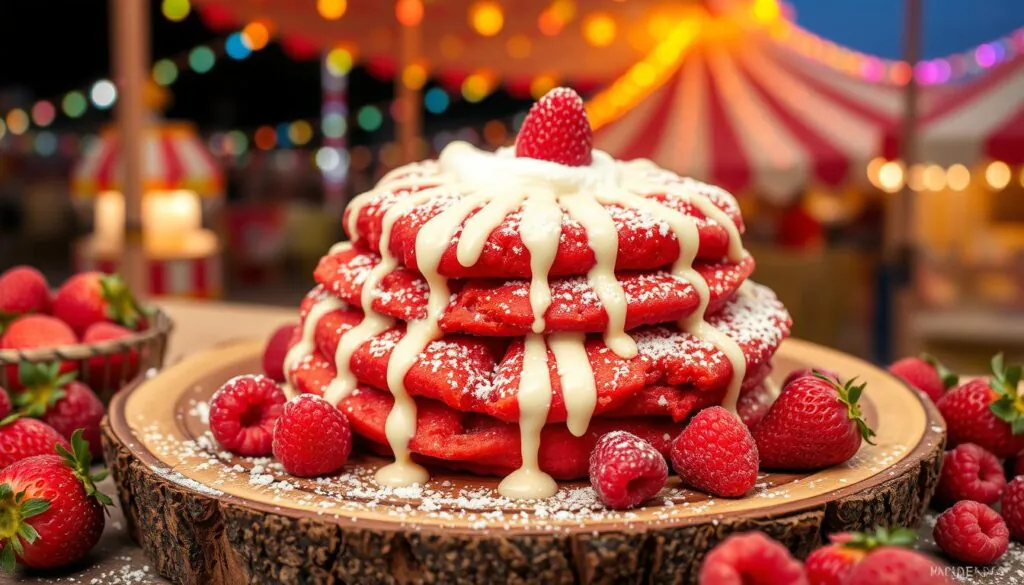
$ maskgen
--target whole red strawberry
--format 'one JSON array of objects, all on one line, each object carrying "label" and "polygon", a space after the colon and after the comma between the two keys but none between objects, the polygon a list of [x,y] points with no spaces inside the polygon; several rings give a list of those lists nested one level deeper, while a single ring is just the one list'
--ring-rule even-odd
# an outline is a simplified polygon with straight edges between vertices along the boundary
[{"label": "whole red strawberry", "polygon": [[1020,364],[1004,367],[1002,353],[992,359],[993,376],[989,380],[975,379],[958,386],[943,396],[937,404],[947,426],[949,445],[954,446],[968,442],[974,443],[1002,458],[1012,457],[1024,450],[1024,399],[1020,396],[1018,388],[1022,372]]},{"label": "whole red strawberry", "polygon": [[96,489],[95,482],[105,477],[106,473],[90,474],[90,459],[88,447],[80,436],[74,435],[72,451],[59,446],[55,455],[42,455],[24,459],[0,471],[0,517],[8,519],[0,529],[0,565],[8,572],[13,572],[16,561],[36,569],[49,569],[74,563],[86,555],[98,541],[104,526],[104,506],[112,503],[109,497]]},{"label": "whole red strawberry", "polygon": [[[114,387],[123,380],[132,380],[138,372],[139,368],[138,352],[132,349],[127,351],[90,358],[86,371],[85,380],[88,385],[98,389]],[[100,322],[92,325],[86,330],[82,338],[82,342],[88,344],[100,343],[122,339],[136,334],[136,332],[114,323]]]},{"label": "whole red strawberry", "polygon": [[276,329],[269,339],[265,348],[262,360],[264,373],[273,380],[280,382],[285,382],[284,362],[290,343],[298,324],[291,323],[283,325]]},{"label": "whole red strawberry", "polygon": [[54,453],[56,446],[69,447],[68,441],[60,433],[42,421],[28,418],[23,418],[18,414],[12,414],[0,421],[0,470],[22,459],[38,455],[46,455]]},{"label": "whole red strawberry", "polygon": [[702,563],[699,576],[699,585],[807,585],[808,581],[803,567],[799,561],[795,559],[783,545],[760,532],[751,532],[731,535],[711,550]]},{"label": "whole red strawberry", "polygon": [[805,567],[810,585],[841,585],[846,582],[856,565],[860,562],[873,550],[882,546],[911,546],[916,538],[916,532],[901,528],[891,529],[880,527],[873,532],[838,533],[830,536],[831,544],[815,550],[806,558]]},{"label": "whole red strawberry", "polygon": [[58,290],[53,301],[53,314],[68,324],[78,335],[82,335],[93,324],[107,321],[120,324],[130,329],[136,329],[144,319],[144,311],[122,279],[116,275],[108,275],[97,272],[84,272],[76,275],[67,280]]},{"label": "whole red strawberry", "polygon": [[44,276],[37,270],[28,266],[16,266],[0,274],[0,331],[9,322],[19,316],[30,313],[49,313],[51,302],[49,286]]},{"label": "whole red strawberry", "polygon": [[995,455],[972,443],[963,443],[944,454],[938,485],[934,498],[935,503],[941,507],[951,505],[961,500],[974,500],[990,505],[998,502],[1006,485],[1003,466]]},{"label": "whole red strawberry", "polygon": [[1012,537],[1014,541],[1024,542],[1024,477],[1019,476],[1010,481],[1006,487],[1002,500],[1001,507],[1002,515],[1006,523]]},{"label": "whole red strawberry", "polygon": [[862,417],[858,402],[865,385],[854,385],[855,379],[840,385],[837,381],[816,372],[814,376],[799,378],[785,387],[771,408],[753,432],[763,468],[771,469],[804,470],[820,469],[848,461],[857,451],[863,439],[870,443],[874,434]]},{"label": "whole red strawberry", "polygon": [[890,365],[888,369],[892,374],[900,378],[906,383],[927,395],[933,402],[937,401],[945,394],[947,390],[957,385],[959,380],[958,376],[944,366],[935,357],[923,353],[921,357],[908,357],[897,361]]},{"label": "whole red strawberry", "polygon": [[538,159],[570,166],[586,166],[591,164],[593,136],[582,98],[573,90],[562,86],[551,90],[533,105],[526,117],[517,136],[515,144],[515,153],[517,157]]},{"label": "whole red strawberry", "polygon": [[981,565],[994,563],[1005,554],[1008,547],[1010,534],[1006,524],[997,512],[985,504],[969,500],[961,500],[938,516],[933,532],[936,544],[948,555],[952,558],[965,563]]},{"label": "whole red strawberry", "polygon": [[220,387],[211,400],[209,422],[211,432],[216,440],[228,451],[243,456],[267,456],[271,454],[274,426],[281,414],[286,398],[280,387],[270,379],[261,375],[246,375],[233,378]]},{"label": "whole red strawberry", "polygon": [[611,431],[600,438],[591,453],[589,464],[589,475],[591,484],[601,501],[611,509],[626,509],[634,507],[654,496],[663,488],[667,480],[668,467],[662,454],[646,441],[626,431]]},{"label": "whole red strawberry", "polygon": [[273,454],[292,475],[303,477],[312,477],[330,474],[342,468],[348,460],[352,445],[352,435],[347,417],[338,409],[320,397],[310,394],[303,394],[285,404],[282,414],[275,424],[273,434]]},{"label": "whole red strawberry", "polygon": [[76,373],[60,373],[60,364],[55,362],[50,364],[33,364],[22,362],[19,369],[20,380],[24,390],[15,397],[15,403],[26,415],[39,418],[69,439],[76,430],[81,430],[94,458],[102,458],[102,447],[100,441],[100,422],[106,412],[103,404],[87,385],[75,380]]},{"label": "whole red strawberry", "polygon": [[873,551],[855,566],[844,585],[951,585],[951,581],[946,575],[946,567],[924,554],[899,546],[884,546]]},{"label": "whole red strawberry", "polygon": [[672,443],[670,452],[673,467],[685,485],[716,496],[729,497],[739,497],[748,492],[756,483],[758,467],[758,451],[750,432],[738,417],[720,406],[714,406],[700,411],[689,423]]},{"label": "whole red strawberry", "polygon": [[59,319],[46,315],[26,315],[16,319],[9,324],[0,338],[0,349],[20,349],[24,350],[72,345],[78,343],[78,338],[69,326]]}]

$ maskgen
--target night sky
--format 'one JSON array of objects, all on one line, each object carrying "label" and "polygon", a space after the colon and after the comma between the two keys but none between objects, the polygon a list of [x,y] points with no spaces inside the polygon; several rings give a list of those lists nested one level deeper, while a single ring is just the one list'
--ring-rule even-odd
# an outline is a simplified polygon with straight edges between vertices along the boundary
[{"label": "night sky", "polygon": [[[71,89],[86,89],[93,80],[109,75],[108,17],[107,0],[47,1],[7,0],[0,4],[0,113],[16,106],[25,107],[37,99],[58,98]],[[173,86],[175,100],[167,116],[192,119],[207,131],[232,128],[251,129],[259,125],[320,116],[319,67],[316,62],[294,62],[273,44],[241,62],[220,58],[211,73],[203,75],[187,73]],[[799,22],[816,33],[856,49],[890,58],[900,57],[903,3],[897,0],[792,0]],[[925,58],[957,52],[1004,34],[1024,24],[1024,0],[926,0]],[[153,59],[177,55],[203,42],[219,41],[224,35],[209,32],[194,14],[181,23],[168,22],[159,13],[159,1],[153,1]],[[524,105],[497,94],[480,104],[456,106],[437,121],[428,117],[428,123],[457,125],[471,119],[510,114]],[[353,110],[366,103],[381,103],[390,96],[391,84],[375,80],[357,69],[351,79]],[[110,115],[90,108],[88,115],[76,121],[59,116],[58,128],[93,130]]]}]

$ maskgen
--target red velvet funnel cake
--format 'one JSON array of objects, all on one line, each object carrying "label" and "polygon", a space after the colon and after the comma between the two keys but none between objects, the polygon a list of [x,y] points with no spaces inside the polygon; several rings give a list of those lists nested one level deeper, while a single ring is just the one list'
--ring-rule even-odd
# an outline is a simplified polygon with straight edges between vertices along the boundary
[{"label": "red velvet funnel cake", "polygon": [[579,125],[582,114],[552,110],[577,96],[559,88],[537,103],[527,118],[517,146],[490,154],[458,141],[445,148],[437,160],[407,165],[387,174],[374,189],[353,199],[343,219],[350,241],[334,246],[315,269],[316,287],[301,304],[301,325],[284,364],[293,391],[319,394],[345,412],[362,447],[395,459],[376,474],[380,483],[397,486],[426,481],[431,466],[504,476],[498,492],[509,497],[544,498],[555,492],[555,480],[586,477],[589,454],[598,438],[610,430],[628,430],[664,452],[687,418],[702,407],[721,405],[749,421],[763,415],[771,357],[789,332],[790,317],[771,291],[748,280],[755,263],[742,247],[743,224],[735,198],[721,189],[673,174],[646,161],[617,161],[585,142],[567,145],[555,126],[531,124],[532,116]]}]

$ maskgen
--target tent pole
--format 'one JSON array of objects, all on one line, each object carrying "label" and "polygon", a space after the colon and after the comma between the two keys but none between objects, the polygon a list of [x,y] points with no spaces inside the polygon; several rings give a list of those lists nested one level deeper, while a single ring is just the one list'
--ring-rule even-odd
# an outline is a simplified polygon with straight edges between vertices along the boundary
[{"label": "tent pole", "polygon": [[149,56],[149,2],[140,1],[109,0],[112,21],[111,56],[115,84],[117,88],[116,119],[120,141],[123,178],[122,186],[125,203],[125,245],[120,264],[120,272],[132,290],[141,295],[149,294],[145,279],[142,234],[141,210],[143,191],[143,164],[142,155],[146,116],[146,108],[143,94],[148,70]]},{"label": "tent pole", "polygon": [[885,226],[882,275],[880,281],[878,350],[876,357],[881,363],[890,363],[899,352],[907,333],[907,315],[911,299],[907,289],[910,283],[914,253],[914,204],[915,194],[911,188],[909,178],[911,170],[918,161],[917,139],[919,86],[914,72],[920,59],[923,15],[923,0],[905,0],[904,47],[904,60],[911,68],[911,75],[904,91],[903,116],[900,132],[900,157],[905,167],[905,179],[901,190],[888,201]]}]

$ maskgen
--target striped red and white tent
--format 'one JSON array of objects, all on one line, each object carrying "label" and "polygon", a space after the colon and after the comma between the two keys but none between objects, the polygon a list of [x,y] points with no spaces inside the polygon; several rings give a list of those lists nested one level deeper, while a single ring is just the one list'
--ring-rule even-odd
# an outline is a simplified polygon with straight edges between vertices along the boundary
[{"label": "striped red and white tent", "polygon": [[[221,169],[191,124],[180,122],[160,122],[145,131],[143,145],[143,187],[145,191],[187,189],[206,197],[217,197],[223,195],[223,182]],[[71,182],[72,194],[79,197],[91,197],[102,191],[122,191],[123,165],[121,159],[121,144],[115,128],[106,128],[86,151],[73,170]]]},{"label": "striped red and white tent", "polygon": [[[958,163],[966,164],[991,160],[998,160],[1014,166],[1024,164],[1024,53],[993,68],[983,76],[957,87],[955,93],[946,96],[920,118],[918,130],[918,157],[920,161],[947,166]],[[899,158],[900,141],[898,133],[892,132],[886,137],[884,156],[891,159]]]},{"label": "striped red and white tent", "polygon": [[[809,183],[837,186],[851,180],[866,181],[866,164],[883,153],[883,144],[900,130],[905,88],[892,84],[868,81],[809,58],[757,31],[749,31],[740,42],[716,42],[715,38],[699,39],[678,61],[673,72],[641,102],[595,132],[595,145],[623,159],[648,158],[677,172],[716,183],[736,192],[751,191],[782,204],[795,199]],[[923,120],[948,120],[958,129],[964,125],[946,117],[955,110],[953,105],[980,91],[949,85],[922,87],[918,109]]]}]

